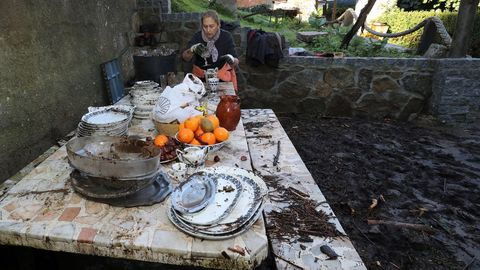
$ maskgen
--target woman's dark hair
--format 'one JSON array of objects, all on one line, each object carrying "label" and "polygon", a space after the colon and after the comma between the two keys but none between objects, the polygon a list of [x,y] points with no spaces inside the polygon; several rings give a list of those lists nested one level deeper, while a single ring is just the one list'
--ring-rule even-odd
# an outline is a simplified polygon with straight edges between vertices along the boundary
[{"label": "woman's dark hair", "polygon": [[210,17],[211,18],[220,26],[220,21],[219,16],[217,12],[213,10],[207,10],[206,12],[202,14],[201,21],[202,26],[204,18]]}]

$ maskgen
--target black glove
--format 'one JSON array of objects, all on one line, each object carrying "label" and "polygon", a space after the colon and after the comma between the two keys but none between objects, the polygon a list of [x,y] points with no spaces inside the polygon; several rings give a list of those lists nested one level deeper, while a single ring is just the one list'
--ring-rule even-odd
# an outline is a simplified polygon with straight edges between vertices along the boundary
[{"label": "black glove", "polygon": [[200,43],[198,43],[191,46],[190,51],[200,56],[205,55],[207,52],[208,54],[207,48],[204,44]]},{"label": "black glove", "polygon": [[223,61],[229,64],[230,65],[234,64],[235,60],[235,59],[232,55],[228,54],[221,56],[219,60],[222,61]]}]

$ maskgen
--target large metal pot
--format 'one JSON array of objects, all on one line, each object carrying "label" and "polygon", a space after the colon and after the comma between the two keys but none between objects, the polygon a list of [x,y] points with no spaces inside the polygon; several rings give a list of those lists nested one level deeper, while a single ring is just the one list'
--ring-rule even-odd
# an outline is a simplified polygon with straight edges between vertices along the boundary
[{"label": "large metal pot", "polygon": [[82,137],[73,139],[67,143],[66,147],[69,162],[72,167],[92,177],[104,178],[118,180],[130,180],[143,179],[153,176],[159,171],[161,150],[150,143],[140,140],[129,139],[122,137],[95,136],[93,137]]}]

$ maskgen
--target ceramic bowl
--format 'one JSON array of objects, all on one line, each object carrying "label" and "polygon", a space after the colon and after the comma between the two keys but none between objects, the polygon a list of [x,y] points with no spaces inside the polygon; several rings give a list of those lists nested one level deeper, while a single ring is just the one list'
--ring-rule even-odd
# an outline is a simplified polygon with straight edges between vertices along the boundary
[{"label": "ceramic bowl", "polygon": [[181,143],[185,147],[198,147],[203,149],[204,148],[208,148],[208,153],[212,153],[217,151],[223,147],[230,139],[230,138],[225,141],[210,145],[196,145],[180,142],[178,139],[178,131],[175,135],[175,139]]}]

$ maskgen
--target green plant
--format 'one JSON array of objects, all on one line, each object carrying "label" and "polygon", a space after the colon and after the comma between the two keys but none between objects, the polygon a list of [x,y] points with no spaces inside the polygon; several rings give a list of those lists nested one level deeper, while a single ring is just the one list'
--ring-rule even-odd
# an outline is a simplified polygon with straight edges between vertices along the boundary
[{"label": "green plant", "polygon": [[[460,0],[422,0],[422,3],[428,5],[432,5],[435,10],[440,11],[458,11],[459,9],[460,4]],[[479,6],[480,8],[480,4],[479,2]]]},{"label": "green plant", "polygon": [[345,35],[350,29],[350,27],[327,27],[322,29],[322,31],[327,32],[328,36],[322,36],[315,39],[313,44],[308,46],[308,49],[315,52],[320,52],[324,53],[329,52],[343,52],[346,56],[369,57],[379,56],[398,57],[411,57],[412,55],[404,52],[400,52],[396,50],[388,49],[385,47],[388,41],[388,39],[379,40],[365,39],[361,37],[355,36],[352,40],[349,47],[346,49],[340,49],[340,46]]},{"label": "green plant", "polygon": [[324,16],[318,16],[317,14],[313,13],[309,16],[309,17],[308,21],[310,26],[314,27],[315,28],[319,28],[325,24],[327,20],[326,19]]}]

